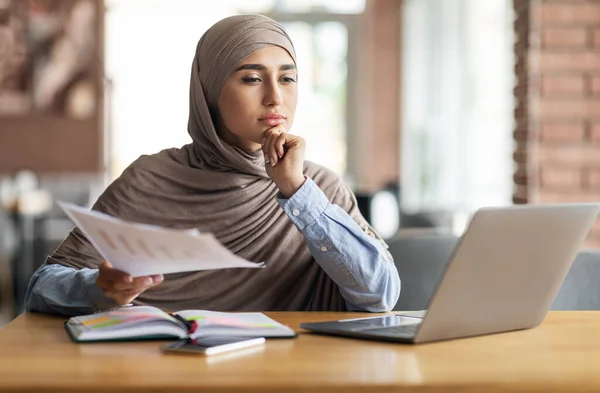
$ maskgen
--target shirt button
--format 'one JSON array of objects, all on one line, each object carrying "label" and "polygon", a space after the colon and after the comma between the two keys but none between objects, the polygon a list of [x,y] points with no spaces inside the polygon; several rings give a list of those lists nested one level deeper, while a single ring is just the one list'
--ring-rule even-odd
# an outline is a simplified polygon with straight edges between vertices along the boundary
[{"label": "shirt button", "polygon": [[294,216],[298,216],[300,213],[300,211],[296,209],[295,210],[294,209],[292,213],[293,215]]},{"label": "shirt button", "polygon": [[322,245],[320,249],[322,250],[320,251],[326,252],[328,250],[326,246]]}]

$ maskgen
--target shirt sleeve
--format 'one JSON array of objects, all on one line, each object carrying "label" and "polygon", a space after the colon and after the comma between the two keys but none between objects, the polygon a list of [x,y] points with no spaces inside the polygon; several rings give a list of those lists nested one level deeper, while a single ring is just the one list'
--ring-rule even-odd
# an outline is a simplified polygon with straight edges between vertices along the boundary
[{"label": "shirt sleeve", "polygon": [[72,316],[89,314],[118,306],[114,301],[105,297],[101,289],[95,284],[99,271],[95,269],[84,268],[79,270],[57,264],[44,264],[34,274],[29,283],[26,294],[25,303],[26,311]]},{"label": "shirt sleeve", "polygon": [[397,270],[384,242],[369,227],[361,228],[347,212],[337,205],[330,202],[327,197],[313,180],[307,177],[303,186],[289,199],[285,199],[282,195],[278,195],[277,201],[298,229],[304,236],[312,255],[320,266],[338,286],[349,310],[354,311],[363,310],[373,312],[381,312],[390,311],[395,305],[398,299],[401,285]]}]

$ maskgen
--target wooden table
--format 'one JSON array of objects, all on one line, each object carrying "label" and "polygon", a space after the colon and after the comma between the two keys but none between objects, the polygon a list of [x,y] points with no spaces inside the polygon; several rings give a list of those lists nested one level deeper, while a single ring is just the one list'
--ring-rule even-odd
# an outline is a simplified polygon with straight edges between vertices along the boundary
[{"label": "wooden table", "polygon": [[[75,344],[70,341],[62,326],[64,319],[26,313],[0,330],[0,391],[41,392],[233,392],[332,392],[417,391],[421,392],[458,391],[502,392],[507,391],[566,392],[600,390],[600,312],[578,312],[551,312],[542,326],[530,330],[415,346],[314,335],[304,332],[296,339],[269,340],[264,348],[247,352],[239,352],[210,357],[161,354],[158,348],[163,342],[141,342],[98,344]],[[297,329],[300,322],[330,320],[360,316],[366,314],[334,313],[281,313],[266,313],[273,318]]]}]

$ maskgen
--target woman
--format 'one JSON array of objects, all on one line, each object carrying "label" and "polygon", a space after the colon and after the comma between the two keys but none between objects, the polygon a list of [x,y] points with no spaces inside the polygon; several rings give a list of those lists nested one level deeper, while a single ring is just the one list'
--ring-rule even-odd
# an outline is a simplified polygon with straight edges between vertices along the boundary
[{"label": "woman", "polygon": [[275,21],[259,15],[228,17],[213,25],[199,41],[191,71],[189,131],[193,142],[179,149],[170,149],[137,159],[106,190],[92,208],[126,220],[178,228],[194,228],[213,233],[230,250],[251,261],[266,261],[266,269],[226,269],[135,278],[112,268],[109,262],[105,262],[76,227],[31,279],[26,300],[27,310],[72,315],[87,313],[130,303],[153,305],[169,311],[195,308],[217,310],[365,310],[377,312],[390,310],[396,302],[400,291],[400,278],[385,245],[359,213],[354,195],[334,173],[304,159],[305,141],[287,131],[292,127],[297,99],[297,74],[294,48],[284,29]]}]

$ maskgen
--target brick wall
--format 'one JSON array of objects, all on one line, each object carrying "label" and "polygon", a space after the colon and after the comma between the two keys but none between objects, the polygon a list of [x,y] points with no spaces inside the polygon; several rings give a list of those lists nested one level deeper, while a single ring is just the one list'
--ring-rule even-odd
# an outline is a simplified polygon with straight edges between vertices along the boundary
[{"label": "brick wall", "polygon": [[[600,0],[514,0],[516,14],[515,29],[518,38],[527,41],[515,44],[515,55],[523,61],[515,66],[519,83],[515,89],[515,97],[523,104],[515,109],[516,124],[515,135],[516,144],[515,159],[517,170],[515,176],[515,202],[563,202],[600,201]],[[587,241],[586,247],[600,248],[600,221],[594,228]]]},{"label": "brick wall", "polygon": [[355,189],[362,193],[374,192],[391,183],[396,183],[400,178],[400,153],[401,149],[400,118],[398,111],[401,106],[400,99],[400,85],[401,21],[402,0],[367,0],[364,11],[360,16],[359,61],[357,74],[361,86],[349,108],[361,108],[358,115],[360,125],[349,147],[348,157],[352,157],[348,164],[356,175]]},{"label": "brick wall", "polygon": [[533,191],[533,186],[537,180],[535,176],[535,170],[528,165],[528,150],[533,144],[531,140],[534,134],[530,128],[529,105],[529,78],[530,18],[531,0],[514,0],[515,22],[515,39],[514,52],[515,56],[514,71],[516,78],[516,83],[514,88],[515,104],[514,114],[515,124],[514,134],[515,149],[514,158],[515,166],[513,203],[527,203],[530,198],[529,193]]},{"label": "brick wall", "polygon": [[0,177],[13,175],[17,171],[25,169],[31,170],[41,175],[50,175],[64,173],[75,173],[98,174],[104,170],[103,154],[104,100],[103,82],[104,76],[104,24],[105,4],[104,0],[94,0],[97,19],[96,41],[94,59],[89,70],[95,82],[96,98],[96,112],[90,119],[75,119],[57,114],[30,113],[26,115],[0,116]]}]

